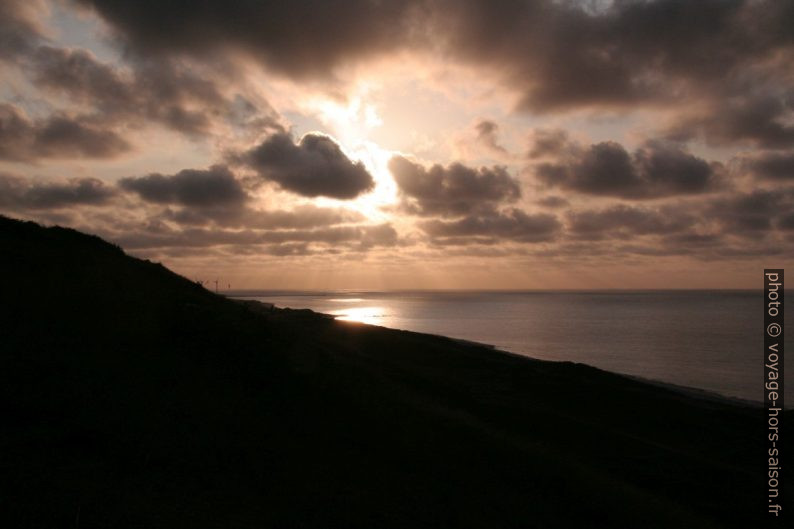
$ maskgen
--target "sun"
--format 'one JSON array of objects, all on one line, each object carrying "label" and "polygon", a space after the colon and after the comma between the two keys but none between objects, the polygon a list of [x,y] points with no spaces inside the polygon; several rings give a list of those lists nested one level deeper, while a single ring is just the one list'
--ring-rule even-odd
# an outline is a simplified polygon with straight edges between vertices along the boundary
[{"label": "sun", "polygon": [[373,177],[375,186],[373,190],[347,203],[346,206],[358,211],[371,220],[380,221],[388,220],[389,216],[382,208],[396,203],[398,199],[397,186],[388,167],[389,160],[397,153],[384,148],[368,138],[374,129],[383,126],[383,122],[379,116],[375,105],[365,101],[366,89],[362,94],[352,96],[345,102],[325,98],[312,100],[311,104],[321,122],[332,131],[332,136],[339,144],[341,148],[350,159],[361,162]]}]

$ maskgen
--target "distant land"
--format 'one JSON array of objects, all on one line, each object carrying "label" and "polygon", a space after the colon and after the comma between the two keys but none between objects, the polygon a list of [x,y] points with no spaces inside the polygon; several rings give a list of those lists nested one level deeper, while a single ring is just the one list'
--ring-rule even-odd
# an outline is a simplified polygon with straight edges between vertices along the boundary
[{"label": "distant land", "polygon": [[[0,470],[3,486],[2,527],[279,528],[526,528],[539,527],[684,528],[755,527],[765,514],[764,416],[760,408],[715,398],[702,398],[579,364],[534,360],[447,338],[337,321],[310,311],[272,308],[259,303],[235,301],[213,293],[155,263],[128,257],[121,249],[92,235],[0,217],[0,270],[4,283],[0,308]],[[792,439],[792,411],[786,413],[784,439]]]}]

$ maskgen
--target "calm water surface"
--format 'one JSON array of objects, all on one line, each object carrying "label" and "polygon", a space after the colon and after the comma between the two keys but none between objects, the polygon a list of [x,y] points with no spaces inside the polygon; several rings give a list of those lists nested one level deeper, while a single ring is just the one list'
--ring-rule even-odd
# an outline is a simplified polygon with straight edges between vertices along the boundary
[{"label": "calm water surface", "polygon": [[[263,292],[236,292],[239,297],[268,302],[280,307],[305,308],[336,315],[340,319],[459,338],[490,344],[498,348],[540,359],[582,362],[604,369],[717,392],[721,394],[759,401],[762,397],[763,299],[761,291],[506,292]],[[786,389],[787,408],[794,404],[794,382],[789,382]],[[794,336],[794,318],[786,317],[788,336]],[[788,338],[786,348],[794,354]]]}]

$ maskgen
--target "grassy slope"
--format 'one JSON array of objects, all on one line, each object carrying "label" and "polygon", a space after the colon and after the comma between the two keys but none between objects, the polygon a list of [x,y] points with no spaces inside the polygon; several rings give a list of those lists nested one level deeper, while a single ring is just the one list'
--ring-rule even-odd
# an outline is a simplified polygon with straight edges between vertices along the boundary
[{"label": "grassy slope", "polygon": [[77,232],[0,218],[1,272],[6,281],[0,306],[0,417],[0,472],[5,490],[2,514],[15,527],[677,527],[745,526],[759,517],[764,495],[761,412],[726,404],[698,400],[582,365],[533,361],[438,337],[332,321],[306,311],[266,311],[256,304],[225,300],[155,264],[128,257],[116,247]]}]

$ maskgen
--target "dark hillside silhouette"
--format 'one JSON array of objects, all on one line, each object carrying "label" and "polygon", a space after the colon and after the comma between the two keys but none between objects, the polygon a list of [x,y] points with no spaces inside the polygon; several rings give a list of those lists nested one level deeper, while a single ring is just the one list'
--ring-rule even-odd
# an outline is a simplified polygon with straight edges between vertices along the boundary
[{"label": "dark hillside silhouette", "polygon": [[763,512],[763,417],[759,409],[693,397],[581,365],[535,361],[440,337],[339,322],[311,312],[277,309],[225,299],[157,264],[129,257],[117,247],[77,231],[0,218],[0,270],[4,283],[0,308],[0,469],[3,503],[0,521],[3,527],[114,528],[358,527],[367,528],[468,527],[749,527]]}]

